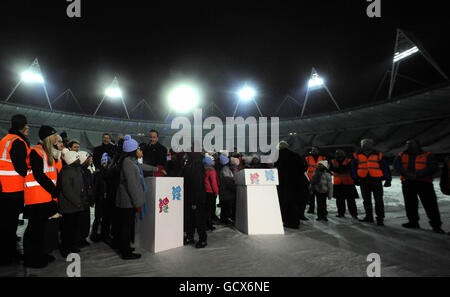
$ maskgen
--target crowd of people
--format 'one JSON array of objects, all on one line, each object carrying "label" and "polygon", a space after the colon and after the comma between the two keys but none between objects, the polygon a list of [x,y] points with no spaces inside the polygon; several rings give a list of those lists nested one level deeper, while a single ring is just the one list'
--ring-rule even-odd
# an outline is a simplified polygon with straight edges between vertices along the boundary
[{"label": "crowd of people", "polygon": [[[60,136],[54,128],[42,125],[39,130],[39,144],[31,145],[28,139],[29,129],[26,117],[20,114],[12,116],[10,132],[0,140],[0,239],[0,265],[8,265],[16,261],[22,261],[26,267],[43,268],[56,259],[49,253],[54,249],[58,249],[63,257],[79,251],[93,243],[102,241],[109,245],[123,260],[136,259],[141,257],[132,247],[136,220],[146,215],[145,195],[148,190],[144,177],[153,176],[184,177],[184,244],[202,248],[207,246],[207,232],[215,230],[215,225],[234,226],[237,190],[235,176],[240,170],[252,168],[277,168],[279,177],[278,196],[283,223],[286,228],[298,229],[302,220],[308,220],[304,213],[317,214],[317,221],[328,221],[327,200],[336,199],[337,217],[344,218],[347,210],[354,219],[358,219],[358,212],[355,201],[359,196],[356,186],[360,187],[365,215],[360,221],[383,226],[385,217],[383,195],[384,187],[390,187],[392,178],[388,163],[381,152],[375,151],[373,139],[363,139],[359,150],[348,157],[343,150],[337,149],[334,156],[324,156],[316,146],[305,157],[289,149],[289,144],[283,141],[278,144],[279,158],[274,164],[261,163],[258,155],[243,155],[236,151],[202,152],[175,152],[159,143],[159,132],[151,129],[148,143],[139,143],[129,135],[120,136],[116,144],[108,133],[102,135],[102,144],[94,149],[92,154],[80,150],[80,141],[69,138],[65,131]],[[402,188],[408,221],[402,226],[406,228],[419,228],[418,200],[420,199],[434,231],[444,234],[435,191],[432,182],[439,164],[433,154],[422,150],[418,141],[412,139],[407,141],[405,151],[399,153],[392,165],[401,176]],[[450,159],[446,158],[439,187],[444,195],[450,195],[449,176]],[[23,256],[17,247],[17,231],[20,212],[28,222],[23,238]],[[94,207],[95,218],[91,225],[90,210]],[[372,197],[375,203],[375,217],[373,208]],[[195,230],[199,240],[194,239]]]}]

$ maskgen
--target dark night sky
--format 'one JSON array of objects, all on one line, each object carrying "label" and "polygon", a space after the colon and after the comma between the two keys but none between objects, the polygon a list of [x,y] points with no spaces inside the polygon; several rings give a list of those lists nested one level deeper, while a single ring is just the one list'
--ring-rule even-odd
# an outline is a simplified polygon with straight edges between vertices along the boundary
[{"label": "dark night sky", "polygon": [[[0,97],[5,98],[17,81],[20,71],[38,57],[46,80],[50,97],[54,98],[68,88],[73,91],[87,111],[93,112],[102,95],[104,88],[116,74],[124,91],[127,108],[131,109],[144,97],[163,115],[164,108],[162,91],[167,83],[183,78],[198,82],[204,91],[205,105],[213,100],[231,117],[237,97],[233,94],[244,82],[254,83],[259,93],[258,101],[264,115],[272,115],[287,93],[301,102],[304,98],[306,82],[313,66],[325,77],[329,88],[340,105],[345,108],[370,102],[383,75],[391,65],[396,28],[401,27],[412,32],[446,73],[450,73],[449,13],[440,1],[382,1],[382,18],[370,19],[365,15],[368,2],[362,0],[326,1],[265,2],[261,1],[210,1],[205,3],[196,1],[104,1],[82,0],[82,19],[71,19],[66,16],[67,1],[62,0],[46,1],[3,1],[0,5],[1,13],[0,42]],[[401,73],[431,84],[443,81],[434,69],[419,56],[408,59],[400,69]],[[334,106],[324,91],[317,91],[312,95],[306,114],[335,110]],[[40,102],[45,106],[45,97],[38,88],[25,87],[19,89],[11,101],[19,103]],[[106,102],[98,113],[102,115],[121,115],[121,104]],[[418,87],[399,80],[399,92],[411,90]],[[256,110],[250,105],[239,110],[241,115],[256,114]],[[300,115],[300,106],[297,110],[283,110],[285,116]],[[384,88],[378,99],[386,96]]]}]

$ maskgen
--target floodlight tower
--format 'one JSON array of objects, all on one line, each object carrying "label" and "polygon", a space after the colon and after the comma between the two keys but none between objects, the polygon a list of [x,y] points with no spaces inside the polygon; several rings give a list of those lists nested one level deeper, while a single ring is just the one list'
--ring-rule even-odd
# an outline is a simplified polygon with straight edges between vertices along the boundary
[{"label": "floodlight tower", "polygon": [[165,119],[166,122],[169,118],[173,110],[182,113],[186,113],[193,110],[199,104],[201,95],[199,90],[196,86],[189,83],[181,83],[169,91],[168,97],[169,111]]},{"label": "floodlight tower", "polygon": [[438,65],[426,51],[423,47],[420,46],[417,42],[413,42],[405,33],[402,29],[397,29],[397,32],[395,45],[392,65],[390,82],[389,86],[388,99],[391,99],[392,94],[396,78],[398,73],[398,69],[401,61],[417,53],[420,53],[444,78],[448,80],[447,75],[442,71]]},{"label": "floodlight tower", "polygon": [[339,111],[341,109],[335,100],[332,94],[328,88],[324,80],[318,74],[314,67],[313,66],[311,73],[310,78],[308,82],[307,90],[304,103],[302,109],[301,116],[299,117],[303,117],[304,112],[308,101],[310,91],[316,90],[318,89],[325,88],[325,89],[329,95]]},{"label": "floodlight tower", "polygon": [[22,83],[22,82],[29,83],[38,83],[42,85],[45,93],[48,104],[49,104],[50,110],[53,110],[52,107],[48,94],[46,87],[44,78],[43,78],[39,63],[37,58],[35,58],[33,62],[28,68],[27,70],[21,73],[21,78],[19,81],[5,100],[5,102],[8,102],[16,90]]},{"label": "floodlight tower", "polygon": [[113,98],[120,98],[122,102],[128,119],[130,119],[128,111],[124,102],[122,90],[121,90],[116,76],[113,80],[109,87],[105,89],[105,92],[103,97],[101,101],[97,107],[93,115],[96,115],[97,112],[104,101],[106,97]]},{"label": "floodlight tower", "polygon": [[252,101],[253,101],[256,106],[261,117],[263,117],[262,113],[255,99],[256,95],[256,90],[253,88],[249,86],[246,85],[242,88],[241,88],[237,94],[238,96],[238,101],[235,108],[233,115],[233,117],[234,117],[241,101],[245,102]]}]

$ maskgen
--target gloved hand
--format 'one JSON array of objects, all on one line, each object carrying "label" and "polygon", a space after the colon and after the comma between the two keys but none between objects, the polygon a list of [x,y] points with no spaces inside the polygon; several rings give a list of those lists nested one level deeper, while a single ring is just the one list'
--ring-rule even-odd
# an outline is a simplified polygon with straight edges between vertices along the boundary
[{"label": "gloved hand", "polygon": [[49,218],[49,220],[52,219],[56,219],[62,217],[62,215],[58,213],[55,214]]},{"label": "gloved hand", "polygon": [[140,213],[142,212],[142,206],[140,206],[137,208],[137,212]]},{"label": "gloved hand", "polygon": [[384,187],[391,187],[391,181],[387,180],[386,180],[384,184]]}]

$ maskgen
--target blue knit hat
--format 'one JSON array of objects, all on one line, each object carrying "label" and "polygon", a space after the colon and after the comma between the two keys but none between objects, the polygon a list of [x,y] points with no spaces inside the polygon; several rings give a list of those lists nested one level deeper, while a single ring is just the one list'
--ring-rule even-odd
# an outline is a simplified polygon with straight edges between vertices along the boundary
[{"label": "blue knit hat", "polygon": [[139,146],[136,140],[132,139],[130,135],[125,135],[124,140],[123,147],[123,151],[126,152],[132,152],[138,149]]},{"label": "blue knit hat", "polygon": [[220,163],[223,165],[225,165],[229,163],[229,158],[221,154],[220,157]]},{"label": "blue knit hat", "polygon": [[206,165],[211,166],[212,165],[212,161],[211,157],[205,157],[203,161]]},{"label": "blue knit hat", "polygon": [[103,153],[101,160],[101,165],[105,164],[103,163],[111,162],[111,159],[109,155],[105,152],[106,153]]}]

